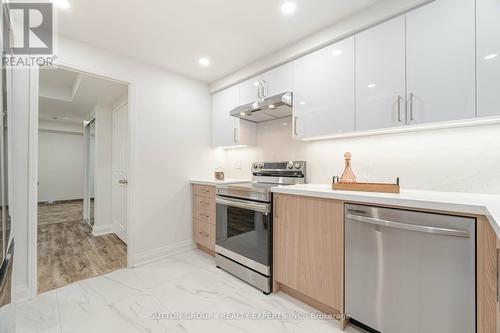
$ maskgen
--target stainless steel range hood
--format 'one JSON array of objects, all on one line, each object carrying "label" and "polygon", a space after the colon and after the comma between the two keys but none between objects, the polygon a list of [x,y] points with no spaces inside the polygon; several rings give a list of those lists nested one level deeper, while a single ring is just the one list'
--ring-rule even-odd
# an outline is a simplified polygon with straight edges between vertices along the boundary
[{"label": "stainless steel range hood", "polygon": [[292,115],[293,96],[292,92],[288,92],[257,100],[256,102],[240,106],[234,109],[230,113],[230,115],[239,118],[252,122],[257,123],[288,117]]}]

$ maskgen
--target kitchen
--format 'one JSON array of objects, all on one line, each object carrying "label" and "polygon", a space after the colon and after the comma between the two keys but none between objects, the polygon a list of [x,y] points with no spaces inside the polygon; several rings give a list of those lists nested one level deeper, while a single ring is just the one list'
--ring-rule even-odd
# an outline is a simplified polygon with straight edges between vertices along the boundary
[{"label": "kitchen", "polygon": [[[152,330],[193,331],[227,329],[279,331],[418,332],[499,332],[497,260],[500,231],[500,177],[498,173],[500,110],[495,99],[500,82],[500,1],[494,0],[399,1],[358,1],[364,5],[330,27],[302,37],[264,57],[256,57],[233,70],[196,84],[177,76],[164,80],[154,69],[124,58],[116,66],[118,56],[61,36],[59,50],[63,63],[131,83],[131,144],[129,184],[129,269],[81,285],[82,290],[98,290],[106,301],[100,303],[103,314],[94,309],[70,310],[73,290],[62,290],[33,299],[18,286],[29,285],[29,275],[14,272],[13,302],[17,313],[18,331],[40,331],[29,322],[40,313],[40,304],[50,305],[42,320],[44,328],[60,330],[133,331]],[[304,1],[275,2],[282,20],[293,20],[312,12]],[[263,312],[277,315],[297,311],[308,318],[253,320],[244,315]],[[198,60],[206,75],[222,61],[209,52]],[[120,297],[103,287],[112,281],[128,287]],[[30,243],[14,230],[26,228],[13,217],[15,244]],[[205,319],[169,318],[169,313],[198,313]],[[28,267],[30,255],[20,252],[17,267]],[[243,320],[217,316],[229,312],[244,316]],[[119,321],[122,314],[136,324],[129,326]],[[109,317],[106,326],[98,326],[93,320]],[[187,113],[161,113],[181,108]],[[310,320],[314,313],[329,319]],[[146,318],[153,313],[158,314],[155,321]]]}]

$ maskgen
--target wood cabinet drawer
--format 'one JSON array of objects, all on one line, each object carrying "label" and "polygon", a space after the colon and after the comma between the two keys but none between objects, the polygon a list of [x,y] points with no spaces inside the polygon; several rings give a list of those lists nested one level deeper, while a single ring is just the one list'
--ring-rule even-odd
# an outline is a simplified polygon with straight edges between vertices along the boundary
[{"label": "wood cabinet drawer", "polygon": [[193,188],[193,194],[194,196],[198,196],[215,199],[215,186],[201,185],[193,185],[192,190]]},{"label": "wood cabinet drawer", "polygon": [[196,243],[210,250],[215,251],[215,225],[204,222],[203,221],[195,220],[194,223],[194,238]]},{"label": "wood cabinet drawer", "polygon": [[211,224],[215,224],[215,211],[212,211],[207,209],[199,208],[195,207],[193,210],[193,218],[200,221]]},{"label": "wood cabinet drawer", "polygon": [[214,198],[210,198],[202,196],[195,196],[197,195],[193,196],[193,206],[195,210],[202,210],[215,211],[215,202]]}]

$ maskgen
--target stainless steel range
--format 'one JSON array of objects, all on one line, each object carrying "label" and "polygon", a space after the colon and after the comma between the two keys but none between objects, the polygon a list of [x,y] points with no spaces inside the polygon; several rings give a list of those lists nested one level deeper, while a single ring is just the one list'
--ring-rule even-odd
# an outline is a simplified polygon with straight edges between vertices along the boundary
[{"label": "stainless steel range", "polygon": [[252,165],[252,182],[217,186],[216,195],[216,235],[215,258],[217,267],[225,270],[263,291],[267,294],[271,293],[272,253],[272,187],[305,183],[306,167],[306,161],[289,161],[285,162],[257,162]]}]

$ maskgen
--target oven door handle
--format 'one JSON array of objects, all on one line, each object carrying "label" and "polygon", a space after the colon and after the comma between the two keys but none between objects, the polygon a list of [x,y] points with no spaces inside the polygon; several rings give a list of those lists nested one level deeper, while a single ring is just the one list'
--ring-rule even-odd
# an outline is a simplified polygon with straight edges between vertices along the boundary
[{"label": "oven door handle", "polygon": [[218,197],[216,197],[216,203],[219,204],[234,207],[255,211],[265,214],[263,215],[267,215],[270,213],[271,209],[271,205],[269,204],[242,200],[236,199],[229,199]]}]

